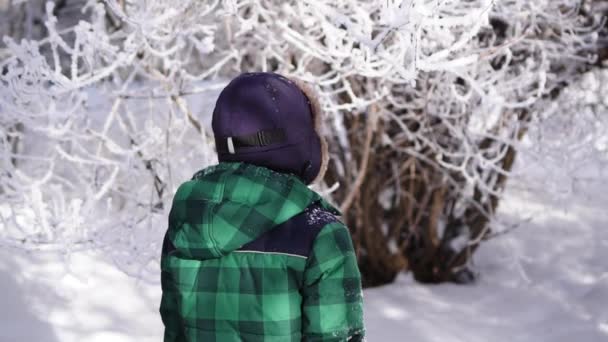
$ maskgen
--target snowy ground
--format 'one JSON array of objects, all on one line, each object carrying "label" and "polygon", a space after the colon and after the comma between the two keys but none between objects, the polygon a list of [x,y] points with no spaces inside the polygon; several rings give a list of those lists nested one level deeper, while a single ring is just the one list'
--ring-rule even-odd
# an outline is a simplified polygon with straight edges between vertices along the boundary
[{"label": "snowy ground", "polygon": [[[437,286],[424,286],[414,283],[408,274],[401,276],[395,284],[365,291],[365,313],[369,341],[463,342],[572,341],[585,342],[608,341],[608,214],[605,207],[608,202],[608,185],[601,180],[608,179],[608,165],[592,153],[589,162],[577,162],[571,165],[559,164],[549,158],[538,160],[530,159],[518,160],[517,171],[521,176],[511,181],[505,200],[501,204],[499,217],[504,221],[521,224],[519,228],[484,245],[476,257],[476,267],[482,276],[474,286],[441,285]],[[161,341],[162,327],[157,311],[160,295],[158,284],[141,283],[119,272],[102,254],[71,253],[68,263],[57,253],[27,253],[0,250],[0,342],[86,342]]]}]

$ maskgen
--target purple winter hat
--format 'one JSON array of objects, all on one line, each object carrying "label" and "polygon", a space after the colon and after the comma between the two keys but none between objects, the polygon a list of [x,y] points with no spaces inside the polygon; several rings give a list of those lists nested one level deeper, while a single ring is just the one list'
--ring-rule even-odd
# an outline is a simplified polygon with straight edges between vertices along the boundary
[{"label": "purple winter hat", "polygon": [[321,171],[323,160],[322,154],[323,142],[316,130],[316,114],[310,99],[296,83],[278,74],[261,72],[257,73],[244,73],[232,80],[220,93],[213,113],[212,124],[219,162],[244,162],[269,168],[279,172],[295,174],[307,184],[311,183]]}]

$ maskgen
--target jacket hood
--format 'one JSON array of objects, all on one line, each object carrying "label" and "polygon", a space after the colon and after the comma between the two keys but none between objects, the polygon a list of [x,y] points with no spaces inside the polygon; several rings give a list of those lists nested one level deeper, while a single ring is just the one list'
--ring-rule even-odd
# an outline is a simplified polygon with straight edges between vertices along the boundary
[{"label": "jacket hood", "polygon": [[231,252],[254,240],[259,236],[302,212],[313,203],[318,202],[322,207],[336,215],[340,215],[339,211],[328,203],[318,194],[310,189],[295,175],[276,172],[267,168],[245,163],[228,163],[224,162],[197,172],[190,181],[183,183],[176,192],[169,217],[168,239],[181,257],[200,260],[218,258]]}]

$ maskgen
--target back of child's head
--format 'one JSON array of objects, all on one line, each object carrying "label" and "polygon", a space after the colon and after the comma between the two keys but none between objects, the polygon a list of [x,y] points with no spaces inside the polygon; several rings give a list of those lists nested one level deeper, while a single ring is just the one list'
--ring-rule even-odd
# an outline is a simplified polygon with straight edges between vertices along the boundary
[{"label": "back of child's head", "polygon": [[295,174],[309,185],[322,172],[326,151],[326,145],[318,131],[321,119],[316,99],[312,99],[295,82],[275,73],[244,73],[232,80],[223,90],[218,99],[213,113],[212,126],[215,138],[219,162],[243,162],[265,167],[276,171]]}]

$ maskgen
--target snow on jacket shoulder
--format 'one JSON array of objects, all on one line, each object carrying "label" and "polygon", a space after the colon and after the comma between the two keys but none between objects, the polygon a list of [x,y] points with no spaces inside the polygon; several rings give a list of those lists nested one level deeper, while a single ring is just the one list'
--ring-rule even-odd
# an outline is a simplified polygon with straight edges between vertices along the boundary
[{"label": "snow on jacket shoulder", "polygon": [[161,278],[163,293],[160,310],[165,329],[164,342],[299,341],[362,341],[364,333],[363,325],[361,281],[350,235],[347,229],[336,217],[339,212],[294,176],[243,163],[221,163],[198,172],[191,180],[181,185],[174,198],[161,258]]}]

